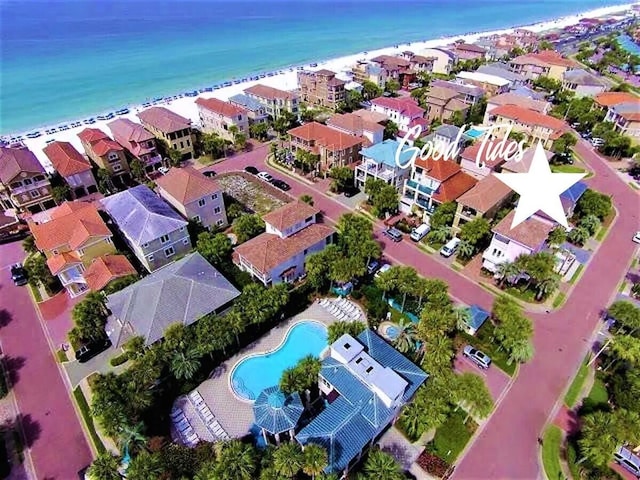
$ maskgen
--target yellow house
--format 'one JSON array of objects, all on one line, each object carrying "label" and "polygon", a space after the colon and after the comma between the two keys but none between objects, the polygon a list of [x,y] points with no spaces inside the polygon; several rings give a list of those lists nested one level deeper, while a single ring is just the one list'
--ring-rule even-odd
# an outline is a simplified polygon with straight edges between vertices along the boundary
[{"label": "yellow house", "polygon": [[43,252],[47,259],[47,264],[52,274],[57,276],[71,297],[79,296],[89,288],[84,276],[85,270],[94,260],[105,255],[117,252],[112,242],[112,233],[102,219],[97,210],[92,204],[83,202],[65,202],[60,206],[42,213],[36,217],[35,221],[30,222],[29,226],[35,240],[36,246]]}]

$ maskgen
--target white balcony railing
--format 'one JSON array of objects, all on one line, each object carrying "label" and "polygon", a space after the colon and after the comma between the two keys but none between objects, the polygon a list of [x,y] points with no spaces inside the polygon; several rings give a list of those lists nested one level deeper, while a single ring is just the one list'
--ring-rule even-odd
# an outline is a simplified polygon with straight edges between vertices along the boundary
[{"label": "white balcony railing", "polygon": [[16,188],[11,188],[11,193],[14,195],[19,195],[30,192],[29,191],[38,189],[42,187],[46,187],[50,185],[49,180],[42,180],[44,181],[34,182],[33,184]]}]

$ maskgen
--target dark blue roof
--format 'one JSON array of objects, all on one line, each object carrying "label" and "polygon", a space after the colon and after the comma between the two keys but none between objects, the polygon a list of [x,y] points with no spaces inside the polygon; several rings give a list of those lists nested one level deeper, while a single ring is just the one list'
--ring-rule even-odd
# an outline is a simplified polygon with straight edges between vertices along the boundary
[{"label": "dark blue roof", "polygon": [[304,408],[298,393],[294,393],[288,396],[281,392],[277,386],[273,386],[262,391],[253,404],[253,410],[256,425],[273,434],[284,432],[295,428],[299,419],[303,412]]},{"label": "dark blue roof", "polygon": [[470,318],[468,324],[472,329],[478,330],[490,316],[489,312],[488,312],[477,305],[471,305],[468,309],[470,314]]},{"label": "dark blue roof", "polygon": [[561,198],[569,201],[574,204],[577,202],[587,189],[587,185],[583,182],[578,182],[561,194]]}]

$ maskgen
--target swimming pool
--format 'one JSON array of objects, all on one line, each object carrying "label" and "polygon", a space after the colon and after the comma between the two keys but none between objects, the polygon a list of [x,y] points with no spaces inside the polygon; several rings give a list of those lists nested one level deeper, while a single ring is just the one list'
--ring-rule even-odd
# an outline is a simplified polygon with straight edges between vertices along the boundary
[{"label": "swimming pool", "polygon": [[230,385],[235,395],[244,400],[251,401],[255,400],[262,390],[271,386],[278,385],[283,372],[288,368],[295,366],[298,361],[308,355],[318,356],[328,346],[327,328],[319,322],[308,320],[304,320],[292,326],[287,333],[283,341],[276,349],[269,352],[252,355],[239,361],[230,373]]},{"label": "swimming pool", "polygon": [[484,130],[480,130],[473,128],[472,128],[467,131],[463,133],[468,137],[472,139],[476,139],[483,135],[485,132]]}]

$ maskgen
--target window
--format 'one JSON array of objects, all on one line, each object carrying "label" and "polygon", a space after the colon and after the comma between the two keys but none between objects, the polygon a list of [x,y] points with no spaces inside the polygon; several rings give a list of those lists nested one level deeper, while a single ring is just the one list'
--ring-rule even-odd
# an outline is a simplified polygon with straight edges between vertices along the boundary
[{"label": "window", "polygon": [[190,140],[186,140],[186,143],[187,147],[190,147]]},{"label": "window", "polygon": [[122,169],[122,165],[118,163],[112,165],[112,170],[115,172],[121,171]]},{"label": "window", "polygon": [[56,249],[52,250],[52,252],[54,255],[58,255],[59,253],[60,252]]},{"label": "window", "polygon": [[142,243],[142,248],[146,248],[150,245],[148,243],[144,243],[143,245]]},{"label": "window", "polygon": [[80,257],[84,256],[85,253],[83,249],[78,249],[77,252]]},{"label": "window", "polygon": [[189,241],[189,239],[188,238],[184,238],[182,243],[184,244],[182,245],[188,245]]},{"label": "window", "polygon": [[214,213],[217,214],[219,214],[221,212],[221,208],[219,207],[215,207],[214,209]]},{"label": "window", "polygon": [[211,197],[212,200],[216,200],[218,198],[218,194],[216,193],[217,194],[213,194]]},{"label": "window", "polygon": [[154,256],[155,255],[151,254],[147,256],[147,260],[150,262],[152,262],[154,260]]},{"label": "window", "polygon": [[116,153],[109,153],[108,155],[108,159],[111,160],[118,160],[119,158],[118,154]]},{"label": "window", "polygon": [[308,249],[304,249],[303,254],[304,255],[306,256],[308,252]]},{"label": "window", "polygon": [[174,248],[172,247],[170,247],[164,250],[165,255],[167,258],[175,254]]},{"label": "window", "polygon": [[33,183],[31,179],[27,178],[26,178],[23,180],[23,184],[26,185],[31,185]]},{"label": "window", "polygon": [[184,142],[182,141],[180,141],[180,148],[183,149],[184,147]]},{"label": "window", "polygon": [[192,220],[196,222],[201,222],[201,219],[199,215],[197,215],[193,217]]},{"label": "window", "polygon": [[45,177],[42,175],[38,175],[33,177],[33,181],[38,182],[45,180]]},{"label": "window", "polygon": [[219,226],[221,226],[225,223],[224,222],[222,219],[218,219],[220,220],[217,220],[216,224]]},{"label": "window", "polygon": [[180,227],[179,231],[182,232],[186,229],[185,228],[184,226],[182,227]]},{"label": "window", "polygon": [[40,192],[37,190],[33,190],[31,191],[30,192],[31,198],[36,198],[40,197]]},{"label": "window", "polygon": [[162,242],[163,244],[168,242],[169,241],[169,237],[168,235],[164,235],[160,237],[161,244]]},{"label": "window", "polygon": [[198,205],[199,207],[203,207],[206,203],[206,200],[203,198],[198,201]]}]

